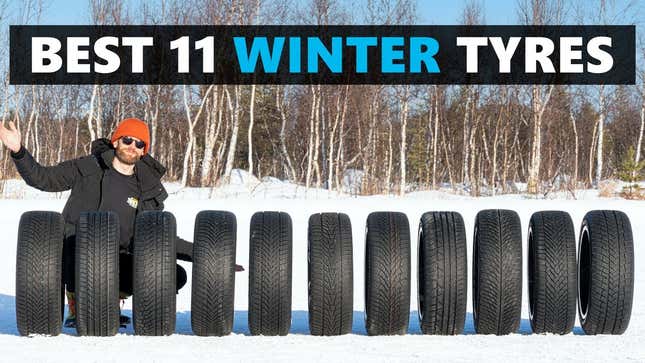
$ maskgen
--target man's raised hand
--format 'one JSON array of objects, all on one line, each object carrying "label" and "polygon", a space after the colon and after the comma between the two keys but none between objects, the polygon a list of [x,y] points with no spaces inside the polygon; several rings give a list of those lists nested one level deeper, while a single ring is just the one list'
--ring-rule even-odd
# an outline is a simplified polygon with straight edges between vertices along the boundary
[{"label": "man's raised hand", "polygon": [[15,126],[14,122],[9,122],[9,126],[8,128],[1,124],[0,125],[0,140],[9,149],[14,152],[19,152],[21,145],[21,137],[20,133]]}]

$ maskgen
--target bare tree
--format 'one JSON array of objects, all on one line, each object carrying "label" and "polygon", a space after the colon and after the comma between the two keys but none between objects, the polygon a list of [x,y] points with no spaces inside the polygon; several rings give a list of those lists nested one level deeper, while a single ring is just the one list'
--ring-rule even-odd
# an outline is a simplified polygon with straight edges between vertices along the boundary
[{"label": "bare tree", "polygon": [[255,112],[254,113],[255,102],[256,86],[254,83],[251,87],[251,91],[249,107],[249,120],[248,135],[247,139],[248,143],[248,170],[249,174],[253,174],[253,131]]},{"label": "bare tree", "polygon": [[[189,99],[189,92],[188,88],[185,84],[183,87],[183,96],[186,115],[186,119],[188,127],[188,138],[184,155],[182,172],[181,185],[183,187],[187,186],[189,166],[189,158],[194,147],[195,141],[194,128],[200,117],[207,99],[214,86],[210,85],[203,94],[202,99],[196,114],[194,117],[192,116],[191,105]],[[193,164],[196,163],[194,156],[193,158]]]},{"label": "bare tree", "polygon": [[572,128],[574,135],[574,167],[572,173],[572,183],[573,189],[577,187],[578,170],[579,168],[578,164],[579,158],[579,138],[577,130],[576,121],[572,107],[570,107],[569,113],[569,117],[571,122]]},{"label": "bare tree", "polygon": [[[533,85],[531,89],[532,135],[529,170],[528,168],[527,191],[534,194],[539,192],[540,176],[540,172],[542,157],[542,125],[544,112],[548,104],[552,94],[554,86],[550,85],[546,87],[539,85]],[[563,6],[560,0],[519,0],[519,12],[520,18],[523,24],[540,25],[545,25],[553,23],[559,23],[563,15]]]},{"label": "bare tree", "polygon": [[[253,175],[253,130],[255,114],[255,102],[256,86],[254,83],[251,87],[251,92],[249,108],[249,122],[247,144],[248,142],[248,170],[249,174]],[[255,0],[254,17],[254,23],[258,24],[258,20],[260,15],[261,0]]]},{"label": "bare tree", "polygon": [[284,86],[278,86],[275,91],[276,93],[275,104],[276,102],[276,108],[280,116],[281,124],[279,140],[280,138],[280,148],[283,160],[286,164],[287,172],[287,177],[291,180],[296,180],[298,176],[292,163],[291,158],[287,149],[286,137],[287,115],[285,109],[289,109],[289,105],[287,103],[286,108],[284,103],[285,98],[283,94],[284,90],[285,90]]},{"label": "bare tree", "polygon": [[[224,94],[221,86],[214,86],[212,97],[207,102],[207,106],[208,111],[204,131],[204,145],[200,177],[200,183],[203,187],[208,184],[210,179],[214,153],[216,142],[219,138],[221,133],[224,108]],[[217,166],[221,159],[221,154],[217,153],[215,162]],[[223,142],[219,144],[222,146]]]},{"label": "bare tree", "polygon": [[432,112],[433,118],[432,148],[432,188],[437,190],[437,178],[438,156],[438,143],[439,135],[440,113],[440,100],[443,100],[443,89],[435,85],[434,84],[433,89],[434,101],[432,107],[434,108],[434,112]]},{"label": "bare tree", "polygon": [[[329,137],[328,176],[327,185],[329,190],[333,190],[334,174],[334,167],[335,137],[339,124],[343,125],[347,110],[348,100],[349,85],[344,86],[344,92],[338,93],[336,100],[336,107],[334,121]],[[342,127],[339,133],[339,139],[342,139]]]},{"label": "bare tree", "polygon": [[[472,182],[471,177],[472,173],[471,166],[474,162],[474,157],[471,157],[472,147],[474,137],[473,126],[473,120],[475,116],[475,111],[477,107],[477,100],[479,99],[480,87],[475,85],[467,85],[463,87],[464,98],[465,96],[464,106],[462,136],[462,176],[461,180],[464,185],[468,185]],[[466,1],[466,3],[462,12],[461,20],[461,24],[466,25],[481,25],[485,22],[482,9],[482,5],[479,1],[473,0]]]},{"label": "bare tree", "polygon": [[309,139],[307,155],[307,165],[305,183],[306,188],[309,188],[311,183],[311,178],[313,170],[314,158],[314,148],[316,148],[314,136],[319,125],[315,123],[316,119],[316,114],[318,107],[318,98],[319,100],[318,94],[320,87],[310,86],[311,94],[311,106],[309,116]]},{"label": "bare tree", "polygon": [[604,128],[606,117],[606,109],[605,98],[604,85],[600,85],[598,88],[599,95],[598,100],[598,109],[597,134],[596,159],[597,163],[596,170],[596,175],[594,184],[595,184],[597,188],[600,184],[603,168],[603,155],[604,133]]},{"label": "bare tree", "polygon": [[[635,150],[635,156],[634,156],[636,166],[640,162],[643,139],[643,137],[645,130],[645,68],[643,68],[640,73],[640,87],[636,87],[639,97],[640,95],[640,125],[639,130],[638,137]],[[645,45],[641,49],[642,56],[645,56]],[[633,174],[632,177],[636,177]]]},{"label": "bare tree", "polygon": [[224,174],[225,182],[229,182],[234,162],[237,145],[237,141],[239,132],[240,108],[240,94],[241,90],[239,85],[235,85],[233,88],[233,99],[232,99],[229,91],[229,87],[224,88],[226,96],[228,108],[232,118],[232,127],[231,136],[229,141],[228,154],[227,154],[225,170]]},{"label": "bare tree", "polygon": [[406,191],[406,177],[407,171],[406,167],[407,149],[407,129],[408,113],[410,93],[410,85],[404,87],[403,95],[401,99],[401,133],[400,156],[400,186],[399,195],[404,195]]}]

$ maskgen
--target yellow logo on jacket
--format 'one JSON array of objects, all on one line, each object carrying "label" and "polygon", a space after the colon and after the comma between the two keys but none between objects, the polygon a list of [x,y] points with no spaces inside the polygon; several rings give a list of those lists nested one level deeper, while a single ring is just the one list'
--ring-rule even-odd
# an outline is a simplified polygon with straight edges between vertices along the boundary
[{"label": "yellow logo on jacket", "polygon": [[127,200],[127,204],[133,208],[135,208],[136,209],[138,205],[138,199],[134,197],[129,197]]}]

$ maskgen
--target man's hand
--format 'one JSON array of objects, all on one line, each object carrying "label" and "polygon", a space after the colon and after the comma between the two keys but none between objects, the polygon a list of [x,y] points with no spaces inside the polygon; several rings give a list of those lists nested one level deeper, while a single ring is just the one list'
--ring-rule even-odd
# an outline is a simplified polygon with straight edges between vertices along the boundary
[{"label": "man's hand", "polygon": [[7,128],[2,124],[0,124],[0,139],[5,145],[8,148],[14,153],[19,151],[21,147],[21,137],[20,133],[15,126],[14,122],[9,122],[9,128]]},{"label": "man's hand", "polygon": [[244,271],[244,267],[241,265],[237,265],[236,263],[235,267],[235,271],[238,272]]}]

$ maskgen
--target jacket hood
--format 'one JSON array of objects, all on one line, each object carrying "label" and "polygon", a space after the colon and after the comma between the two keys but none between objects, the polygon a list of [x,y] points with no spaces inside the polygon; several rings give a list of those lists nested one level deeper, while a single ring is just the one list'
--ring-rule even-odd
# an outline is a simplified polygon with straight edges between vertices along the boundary
[{"label": "jacket hood", "polygon": [[105,138],[100,138],[93,141],[92,140],[91,147],[91,154],[96,156],[100,155],[104,152],[110,150],[114,150],[113,144],[111,143],[109,139]]}]

